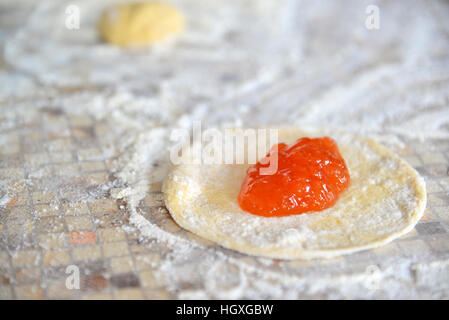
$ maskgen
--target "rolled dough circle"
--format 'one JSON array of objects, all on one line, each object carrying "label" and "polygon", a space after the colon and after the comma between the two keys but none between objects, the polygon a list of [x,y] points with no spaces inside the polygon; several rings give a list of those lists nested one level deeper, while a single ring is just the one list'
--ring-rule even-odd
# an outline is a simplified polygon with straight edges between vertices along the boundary
[{"label": "rolled dough circle", "polygon": [[[248,165],[205,165],[183,164],[173,167],[163,185],[166,206],[174,220],[183,228],[227,248],[252,255],[284,259],[297,259],[328,258],[384,245],[412,230],[423,214],[426,204],[426,193],[424,180],[413,168],[391,151],[372,140],[360,138],[352,134],[337,133],[329,135],[336,140],[350,172],[351,184],[333,207],[322,211],[284,217],[263,217],[244,212],[237,203],[237,197]],[[291,143],[303,136],[322,136],[318,130],[306,131],[295,128],[279,130],[279,142]]]},{"label": "rolled dough circle", "polygon": [[127,3],[114,5],[106,9],[99,20],[98,29],[100,36],[108,43],[125,47],[132,46],[140,46],[149,45],[180,33],[184,27],[184,18],[180,11],[172,5],[158,2],[139,2],[135,3]]}]

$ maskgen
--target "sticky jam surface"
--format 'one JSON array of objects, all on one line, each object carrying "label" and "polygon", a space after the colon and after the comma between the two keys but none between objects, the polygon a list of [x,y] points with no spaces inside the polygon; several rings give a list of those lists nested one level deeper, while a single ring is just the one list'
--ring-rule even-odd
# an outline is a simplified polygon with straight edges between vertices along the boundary
[{"label": "sticky jam surface", "polygon": [[[259,216],[276,217],[300,214],[313,211],[320,211],[333,206],[342,192],[349,186],[350,178],[349,172],[334,140],[328,137],[316,138],[306,138],[299,138],[295,143],[288,145],[280,143],[272,147],[267,156],[248,168],[238,196],[238,203],[242,210]],[[273,170],[275,174],[265,174],[259,169],[273,167],[273,161],[277,160],[277,170]]]}]

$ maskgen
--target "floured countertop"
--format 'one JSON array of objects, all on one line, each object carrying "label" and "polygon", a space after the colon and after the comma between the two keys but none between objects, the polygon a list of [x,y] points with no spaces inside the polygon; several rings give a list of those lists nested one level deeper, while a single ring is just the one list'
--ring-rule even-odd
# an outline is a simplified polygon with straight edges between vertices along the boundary
[{"label": "floured countertop", "polygon": [[[204,0],[171,1],[186,14],[187,30],[180,38],[149,49],[120,49],[100,43],[95,28],[96,20],[107,2],[77,1],[4,2],[0,6],[0,44],[3,49],[0,72],[0,298],[115,298],[278,298],[449,298],[449,41],[449,4],[444,1],[354,1],[343,6],[335,1],[281,1],[231,0],[221,4]],[[413,231],[385,247],[328,260],[288,261],[255,258],[219,247],[180,228],[170,217],[164,205],[160,187],[168,168],[169,135],[174,128],[190,128],[195,120],[201,120],[204,127],[313,125],[344,130],[371,137],[392,149],[416,169],[427,180],[428,202],[424,217]],[[68,4],[80,7],[80,30],[68,30],[64,22]],[[380,9],[380,29],[366,29],[366,6],[374,4]],[[79,290],[66,288],[67,266],[79,267],[81,279]]]}]

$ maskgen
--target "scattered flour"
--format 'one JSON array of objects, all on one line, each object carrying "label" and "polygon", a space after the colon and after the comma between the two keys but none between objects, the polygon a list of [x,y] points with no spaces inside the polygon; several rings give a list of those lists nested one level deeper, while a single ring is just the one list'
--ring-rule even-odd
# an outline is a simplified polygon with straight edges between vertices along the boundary
[{"label": "scattered flour", "polygon": [[[178,43],[165,43],[153,49],[126,53],[97,43],[94,24],[105,2],[78,1],[83,13],[81,29],[71,33],[60,26],[66,4],[59,2],[47,2],[37,7],[27,25],[7,41],[4,51],[5,62],[17,71],[0,73],[0,100],[3,104],[2,129],[13,128],[18,119],[28,119],[33,108],[59,108],[70,114],[86,115],[110,128],[99,137],[103,147],[99,160],[111,160],[115,181],[95,190],[64,190],[64,179],[45,185],[48,190],[59,190],[71,200],[84,201],[107,194],[126,203],[130,223],[146,238],[168,246],[170,250],[157,269],[165,286],[179,298],[292,298],[311,297],[334,298],[400,298],[407,297],[448,298],[448,282],[436,283],[429,275],[447,272],[447,262],[422,263],[403,258],[387,261],[368,274],[365,269],[350,269],[342,262],[333,262],[332,267],[318,261],[312,268],[264,259],[245,261],[245,256],[225,250],[215,250],[165,231],[142,216],[139,207],[151,184],[162,181],[168,168],[169,133],[179,126],[189,128],[194,120],[202,120],[205,126],[320,125],[360,133],[400,145],[404,139],[418,138],[425,140],[449,137],[449,45],[446,38],[449,31],[447,3],[438,0],[426,5],[420,1],[380,2],[382,23],[380,32],[364,29],[365,7],[374,1],[357,1],[341,6],[331,1],[310,2],[296,1],[231,1],[221,4],[204,1],[174,1],[186,14],[190,27]],[[8,193],[1,193],[0,206],[9,201]],[[27,183],[36,183],[40,178],[37,172]]]}]

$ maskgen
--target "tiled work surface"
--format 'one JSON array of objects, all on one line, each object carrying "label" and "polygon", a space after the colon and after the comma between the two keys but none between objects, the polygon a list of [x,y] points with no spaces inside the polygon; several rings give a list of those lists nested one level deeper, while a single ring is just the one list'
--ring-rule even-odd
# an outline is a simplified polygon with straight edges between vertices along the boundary
[{"label": "tiled work surface", "polygon": [[[103,161],[80,160],[92,157],[99,152],[97,142],[89,133],[97,129],[89,119],[73,118],[48,110],[41,113],[37,111],[25,121],[19,120],[14,129],[1,133],[7,137],[8,143],[3,145],[0,153],[1,179],[7,180],[15,194],[1,209],[0,225],[1,237],[0,244],[1,298],[35,299],[48,298],[169,298],[168,293],[156,284],[150,266],[157,262],[162,253],[144,245],[139,245],[136,234],[123,232],[121,226],[127,223],[125,212],[120,210],[115,202],[106,198],[88,202],[83,201],[68,203],[67,198],[72,197],[73,185],[77,185],[80,199],[86,196],[89,191],[108,181],[107,163]],[[82,270],[81,281],[81,290],[68,290],[65,284],[67,276],[66,269],[68,265],[76,265]],[[166,212],[152,196],[149,211],[161,210],[161,217],[169,222]],[[43,192],[46,183],[61,182],[59,192]],[[63,186],[66,182],[71,184],[70,189]],[[58,128],[52,128],[51,123],[57,124]]]},{"label": "tiled work surface", "polygon": [[[62,109],[44,107],[18,112],[14,120],[0,113],[0,177],[2,189],[0,197],[4,196],[3,187],[7,187],[10,195],[0,208],[0,299],[141,299],[163,299],[178,298],[181,291],[205,286],[192,274],[190,281],[168,287],[166,279],[171,273],[161,271],[160,265],[172,251],[164,244],[141,238],[139,232],[129,228],[128,215],[120,203],[111,200],[107,192],[102,193],[102,186],[113,180],[110,163],[102,157],[105,146],[100,136],[113,129],[86,116],[67,115]],[[163,205],[160,184],[152,185],[148,195],[141,205],[146,218],[167,232],[200,244],[209,250],[214,250],[258,269],[303,276],[313,269],[323,275],[333,275],[336,270],[355,271],[373,265],[386,264],[395,259],[407,259],[419,263],[447,261],[449,253],[449,143],[443,140],[425,141],[403,139],[404,147],[394,150],[425,176],[427,185],[428,204],[424,217],[412,232],[384,247],[329,260],[301,261],[260,260],[218,247],[178,227],[170,217]],[[66,285],[68,275],[65,270],[72,265],[77,266],[81,273],[80,290],[69,290]],[[17,97],[11,97],[2,102],[2,108],[11,108],[22,101]],[[184,263],[194,271],[198,261],[192,256]],[[233,283],[235,273],[228,269],[229,283]],[[443,274],[440,281],[448,281],[447,276]],[[6,68],[0,60],[0,69]],[[64,90],[55,94],[64,95]]]},{"label": "tiled work surface", "polygon": [[[159,280],[160,275],[153,272],[161,258],[168,252],[162,246],[149,243],[140,243],[138,232],[125,232],[122,226],[127,226],[127,213],[119,208],[120,204],[108,199],[107,195],[89,202],[81,200],[92,190],[97,189],[109,180],[108,162],[94,160],[101,147],[95,133],[105,129],[101,124],[95,124],[91,119],[80,117],[74,118],[50,109],[30,111],[27,119],[18,119],[12,128],[1,132],[8,142],[2,145],[0,156],[0,178],[13,187],[14,195],[0,210],[0,266],[1,276],[0,297],[20,299],[65,298],[172,298],[170,294]],[[428,205],[424,217],[413,231],[388,246],[332,260],[328,263],[349,263],[355,266],[368,261],[374,264],[388,257],[397,256],[423,256],[427,261],[447,258],[449,251],[449,142],[440,142],[438,152],[429,153],[428,143],[406,141],[406,147],[395,150],[426,178],[428,193]],[[148,219],[165,230],[185,238],[197,238],[193,235],[182,230],[172,221],[162,203],[162,195],[159,191],[160,185],[155,184],[142,206]],[[81,290],[67,290],[66,285],[66,268],[70,265],[77,265],[81,270]],[[293,261],[283,262],[284,266],[294,271],[318,262]],[[59,183],[57,192],[45,192],[45,185]],[[73,192],[78,192],[79,202],[67,201],[74,196]],[[234,255],[247,261],[251,258],[236,254]],[[213,245],[204,240],[206,246]],[[253,264],[258,265],[258,261],[254,259]]]}]

